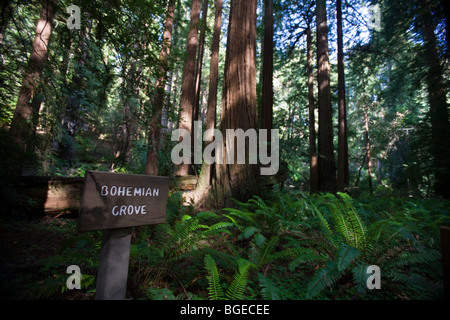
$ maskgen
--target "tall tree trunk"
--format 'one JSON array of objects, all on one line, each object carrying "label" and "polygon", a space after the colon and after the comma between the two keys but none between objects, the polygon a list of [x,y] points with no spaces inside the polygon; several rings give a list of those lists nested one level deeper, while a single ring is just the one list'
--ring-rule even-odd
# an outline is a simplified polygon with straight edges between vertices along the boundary
[{"label": "tall tree trunk", "polygon": [[343,192],[348,188],[349,182],[348,146],[347,139],[347,121],[346,108],[345,85],[344,60],[343,45],[342,18],[342,5],[341,0],[337,0],[336,3],[337,31],[337,51],[338,65],[337,63],[338,71],[338,154],[337,177],[337,191]]},{"label": "tall tree trunk", "polygon": [[371,146],[369,136],[369,122],[368,107],[364,101],[364,114],[365,132],[366,152],[367,159],[368,179],[369,192],[371,196],[373,194],[372,177],[371,161],[370,156],[371,158]]},{"label": "tall tree trunk", "polygon": [[[223,0],[216,0],[215,17],[211,51],[210,74],[207,107],[205,125],[205,129],[207,130],[216,128],[216,113],[217,103],[218,81],[219,48],[220,44],[220,37],[222,21],[221,17],[222,13]],[[205,190],[211,185],[211,171],[214,167],[206,163],[203,163],[197,186],[198,189]],[[205,140],[205,147],[208,146],[213,138],[212,136],[207,136]]]},{"label": "tall tree trunk", "polygon": [[[163,111],[162,124],[162,133],[171,132],[176,121],[173,116],[169,116],[176,110],[178,93],[179,65],[176,61],[174,61],[175,69],[171,69],[169,77],[170,81],[170,85],[168,88],[168,93],[166,107]],[[176,48],[178,47],[179,40],[178,33],[178,29],[182,19],[181,0],[176,0],[176,6],[174,16],[172,43],[171,47]],[[164,147],[165,143],[162,136],[161,138],[161,147]],[[178,58],[173,59],[177,60]]]},{"label": "tall tree trunk", "polygon": [[309,123],[310,165],[310,191],[314,193],[318,191],[318,177],[316,137],[315,124],[315,112],[314,89],[313,60],[312,39],[311,30],[308,25],[308,28],[306,29],[307,49],[307,61],[308,83],[308,94],[309,116]]},{"label": "tall tree trunk", "polygon": [[[202,1],[200,0],[193,0],[192,3],[190,18],[190,24],[187,41],[185,66],[184,67],[181,92],[180,105],[180,121],[179,128],[188,130],[192,138],[193,132],[193,122],[195,94],[195,70],[196,54],[198,42],[198,31]],[[191,174],[194,174],[193,165],[184,163],[181,163],[174,174],[178,176],[183,176]],[[191,144],[193,143],[193,139],[191,139]]]},{"label": "tall tree trunk", "polygon": [[[165,100],[163,106],[161,120],[161,124],[160,143],[159,147],[161,149],[165,148],[166,144],[165,134],[168,132],[169,122],[169,114],[171,110],[171,98],[173,87],[177,88],[176,87],[176,79],[177,70],[170,68],[169,74],[166,82],[166,93]],[[172,33],[171,48],[176,48],[177,44],[177,34],[178,24],[180,11],[180,0],[176,0],[176,3],[174,11],[174,20],[173,24]]]},{"label": "tall tree trunk", "polygon": [[450,198],[450,141],[448,137],[450,130],[448,107],[446,100],[446,94],[442,70],[436,46],[435,25],[430,11],[421,13],[420,17],[423,27],[423,31],[425,44],[426,61],[428,68],[426,80],[428,88],[428,99],[430,106],[429,113],[429,117],[431,125],[431,133],[432,139],[431,144],[431,148],[433,156],[433,163],[435,179],[434,189],[436,196],[441,196],[446,198]]},{"label": "tall tree trunk", "polygon": [[261,126],[262,129],[268,129],[268,141],[270,141],[270,131],[273,126],[273,0],[264,0],[265,13],[264,22],[264,44],[263,53],[262,90]]},{"label": "tall tree trunk", "polygon": [[250,128],[256,129],[257,125],[256,73],[256,12],[257,0],[242,1],[236,0],[231,0],[224,78],[224,84],[222,101],[221,130],[223,137],[223,165],[217,164],[218,191],[219,195],[218,202],[226,202],[232,197],[236,199],[245,200],[255,193],[258,174],[256,164],[249,164],[248,158],[249,144],[245,143],[246,160],[245,164],[236,164],[237,153],[236,142],[234,146],[234,164],[226,164],[227,152],[232,152],[231,147],[227,142],[227,129],[241,129],[245,132]]},{"label": "tall tree trunk", "polygon": [[163,106],[165,98],[164,93],[167,74],[168,62],[170,51],[174,13],[175,7],[175,0],[169,0],[168,4],[167,13],[164,29],[162,46],[159,59],[159,63],[158,78],[155,84],[156,92],[152,104],[152,112],[148,130],[148,143],[145,170],[145,174],[150,175],[158,175],[158,155],[160,144],[160,138],[161,130],[160,126],[162,115]]},{"label": "tall tree trunk", "polygon": [[197,59],[197,63],[195,77],[195,92],[194,111],[194,115],[193,117],[194,121],[199,120],[200,108],[200,101],[201,81],[203,58],[206,28],[207,20],[208,4],[208,0],[204,0],[203,6],[202,17],[202,22],[200,31],[200,35],[198,48]]},{"label": "tall tree trunk", "polygon": [[[72,163],[74,152],[75,135],[82,127],[84,123],[83,115],[80,111],[80,106],[83,98],[84,76],[84,70],[87,59],[89,49],[89,43],[92,27],[91,19],[85,29],[85,25],[79,30],[80,34],[80,42],[76,44],[78,48],[74,48],[75,52],[74,57],[76,60],[69,89],[69,93],[67,97],[66,108],[61,116],[61,123],[65,133],[65,138],[60,140],[58,144],[58,152],[60,157],[69,163]],[[71,50],[70,46],[67,50]]]},{"label": "tall tree trunk", "polygon": [[318,103],[319,119],[318,142],[318,164],[319,186],[319,191],[328,192],[336,192],[336,166],[334,157],[333,142],[332,109],[331,102],[330,79],[329,51],[328,48],[328,32],[327,21],[326,0],[318,0],[316,4],[317,46],[318,85]]},{"label": "tall tree trunk", "polygon": [[11,169],[11,173],[16,176],[20,176],[23,165],[26,148],[33,130],[32,126],[36,123],[36,119],[39,111],[38,109],[40,104],[32,103],[36,93],[36,88],[40,80],[43,69],[48,56],[48,46],[52,28],[52,23],[54,18],[56,5],[56,0],[48,0],[43,2],[40,18],[37,23],[36,30],[36,34],[32,45],[32,49],[26,69],[25,74],[19,94],[18,100],[10,128],[9,135],[13,143],[16,145],[18,153],[14,162],[15,166]]}]

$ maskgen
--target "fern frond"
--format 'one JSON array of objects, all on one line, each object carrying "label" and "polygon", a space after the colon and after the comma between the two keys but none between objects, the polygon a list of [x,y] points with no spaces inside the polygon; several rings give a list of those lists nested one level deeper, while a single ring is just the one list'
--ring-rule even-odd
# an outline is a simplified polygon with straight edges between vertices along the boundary
[{"label": "fern frond", "polygon": [[279,290],[275,285],[271,279],[265,277],[261,274],[258,274],[259,283],[261,288],[261,292],[264,300],[278,300],[280,299]]},{"label": "fern frond", "polygon": [[351,197],[343,193],[337,193],[340,198],[336,198],[328,203],[328,207],[330,208],[332,218],[335,222],[336,229],[346,243],[358,249],[365,247],[365,242],[366,232],[362,222],[351,201]]},{"label": "fern frond", "polygon": [[298,265],[308,262],[325,260],[325,257],[324,257],[320,255],[316,254],[314,250],[309,248],[299,248],[302,249],[298,251],[297,255],[289,264],[289,269],[292,273]]},{"label": "fern frond", "polygon": [[337,263],[337,267],[339,272],[342,272],[362,253],[358,250],[348,245],[344,244],[342,244],[339,249],[338,254]]},{"label": "fern frond", "polygon": [[232,282],[228,288],[226,293],[226,297],[231,300],[242,300],[247,283],[248,279],[249,271],[253,265],[250,261],[243,259],[238,259],[238,271],[234,275]]},{"label": "fern frond", "polygon": [[362,293],[366,293],[367,289],[367,279],[371,275],[367,273],[368,264],[359,264],[352,268],[353,279],[356,286],[356,288],[357,292]]},{"label": "fern frond", "polygon": [[346,208],[348,220],[353,231],[354,237],[354,247],[358,249],[364,249],[366,244],[366,240],[367,234],[366,228],[361,218],[355,209],[355,207],[352,202],[352,198],[348,194],[344,193],[338,192],[338,194],[341,198],[344,204],[345,209]]},{"label": "fern frond", "polygon": [[392,282],[393,281],[405,284],[409,288],[415,288],[419,291],[429,299],[434,299],[433,295],[438,296],[442,294],[440,285],[430,281],[430,280],[423,276],[415,273],[407,274],[400,273],[396,273],[392,278]]},{"label": "fern frond", "polygon": [[395,257],[387,261],[382,265],[387,268],[399,267],[407,265],[411,265],[429,263],[438,261],[441,257],[441,253],[434,249],[429,249],[427,250],[418,251],[414,252],[410,252],[406,251]]},{"label": "fern frond", "polygon": [[210,232],[214,232],[219,231],[228,233],[230,232],[228,229],[233,227],[235,225],[231,222],[223,221],[219,222],[218,222],[210,226],[209,227],[208,229]]},{"label": "fern frond", "polygon": [[255,233],[259,231],[259,229],[254,226],[250,225],[251,226],[247,226],[239,237],[240,241],[242,239],[247,239],[254,235]]},{"label": "fern frond", "polygon": [[334,261],[329,261],[325,267],[321,269],[316,273],[308,284],[307,298],[311,298],[315,297],[327,287],[329,287],[332,291],[331,287],[335,282],[341,278],[342,274],[338,270],[337,265]]},{"label": "fern frond", "polygon": [[223,300],[224,296],[222,288],[220,284],[220,278],[218,270],[215,262],[213,258],[208,254],[209,255],[205,255],[204,261],[205,265],[205,269],[209,272],[207,277],[209,285],[208,287],[209,297],[210,300]]},{"label": "fern frond", "polygon": [[250,225],[257,225],[257,223],[255,219],[255,214],[251,212],[245,211],[239,209],[231,208],[224,208],[223,210],[228,212],[228,217],[234,217],[246,222]]},{"label": "fern frond", "polygon": [[336,243],[334,239],[333,233],[330,226],[325,218],[321,212],[314,203],[310,202],[310,205],[313,209],[313,211],[315,215],[319,220],[322,230],[327,240],[336,247]]},{"label": "fern frond", "polygon": [[254,250],[256,254],[253,259],[254,262],[257,267],[259,267],[272,260],[272,254],[276,245],[277,245],[279,241],[279,237],[274,236],[269,239],[269,240],[264,242],[263,245],[254,247]]}]

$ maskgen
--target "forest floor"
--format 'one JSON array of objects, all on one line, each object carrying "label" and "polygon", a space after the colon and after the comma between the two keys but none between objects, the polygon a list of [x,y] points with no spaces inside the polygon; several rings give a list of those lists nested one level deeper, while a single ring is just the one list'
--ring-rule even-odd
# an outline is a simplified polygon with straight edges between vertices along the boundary
[{"label": "forest floor", "polygon": [[[32,289],[34,283],[39,283],[42,269],[45,265],[41,262],[56,255],[64,240],[74,235],[71,231],[75,225],[74,219],[60,218],[43,217],[39,218],[19,219],[18,220],[6,219],[2,219],[0,226],[0,299],[7,300],[26,299]],[[61,295],[61,299],[77,299],[90,298],[90,294],[78,292],[75,290]],[[61,269],[61,273],[65,275],[66,270]],[[32,284],[29,288],[28,284]]]},{"label": "forest floor", "polygon": [[[68,213],[59,216],[15,215],[0,215],[0,300],[94,300],[95,276],[97,271],[102,235],[101,231],[83,233],[77,232],[77,215]],[[201,237],[209,229],[202,224],[207,220],[187,219],[199,215],[184,200],[178,192],[169,199],[168,206],[172,223],[160,229],[140,230],[133,232],[129,274],[128,299],[143,299],[156,300],[167,295],[170,290],[173,299],[197,298],[208,299],[208,284],[202,256],[194,251],[203,246],[206,238]],[[400,218],[408,215],[407,221],[414,222],[414,232],[423,233],[423,240],[414,242],[418,249],[411,242],[404,243],[403,238],[392,244],[387,243],[381,247],[386,254],[386,263],[399,261],[398,277],[399,283],[383,283],[383,292],[373,297],[380,299],[397,299],[404,300],[427,299],[441,299],[443,291],[441,261],[434,259],[437,244],[425,237],[431,233],[434,220],[448,223],[448,202],[406,202],[391,198],[391,203],[385,199],[371,199],[372,211],[365,205],[366,211],[360,211],[367,215],[374,214],[374,221],[382,222],[379,212],[386,210]],[[281,239],[280,244],[267,254],[268,263],[262,265],[258,272],[268,276],[276,285],[280,293],[281,300],[305,299],[308,282],[325,264],[322,260],[307,262],[291,270],[290,259],[275,260],[278,251],[286,250],[288,243],[293,249],[303,245],[305,250],[312,248],[334,259],[337,253],[325,240],[323,232],[315,227],[302,227],[297,223],[305,220],[291,220],[298,229],[297,233],[288,233],[302,236],[298,240],[278,234],[270,239]],[[212,238],[207,238],[209,252],[216,252],[217,256],[228,257],[229,248],[238,257],[252,259],[251,241],[243,239],[238,227],[230,230],[227,234],[212,228]],[[354,299],[355,295],[351,271],[344,273],[338,285],[331,291],[326,290],[318,299]],[[274,208],[283,208],[289,204],[287,195],[282,192],[284,206],[267,206],[265,213],[258,211],[263,223],[248,226],[242,223],[241,230],[261,230],[270,235],[264,227],[275,217],[279,218],[279,214],[267,214]],[[68,278],[67,267],[74,264],[82,266],[82,290],[67,290],[66,282]],[[258,276],[249,277],[249,299],[262,299]],[[226,266],[227,261],[223,260],[220,268],[223,284],[229,283],[235,269]],[[159,266],[153,270],[168,269],[165,277],[152,272],[149,263]],[[182,244],[187,245],[194,243],[189,254],[179,250]],[[287,216],[291,217],[292,211],[303,202],[292,202]],[[176,277],[171,270],[174,265],[183,271]],[[186,230],[190,236],[178,238],[174,234],[181,235]],[[228,222],[218,215],[217,224]],[[410,287],[401,279],[409,280],[415,287]],[[165,238],[164,230],[174,238]],[[422,292],[421,286],[426,286],[427,290]],[[403,250],[409,250],[405,254],[399,255]],[[185,258],[175,258],[181,253]],[[163,242],[156,241],[159,235]],[[152,247],[156,243],[163,247]],[[193,242],[198,236],[199,242]],[[401,225],[397,222],[391,226]],[[382,275],[390,276],[387,272]]]}]

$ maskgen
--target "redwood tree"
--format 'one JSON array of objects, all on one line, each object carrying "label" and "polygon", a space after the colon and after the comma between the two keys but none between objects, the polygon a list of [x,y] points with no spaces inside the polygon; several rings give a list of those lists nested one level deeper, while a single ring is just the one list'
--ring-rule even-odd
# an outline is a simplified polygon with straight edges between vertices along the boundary
[{"label": "redwood tree", "polygon": [[[262,98],[261,121],[261,129],[267,129],[269,133],[273,124],[273,32],[273,0],[264,0],[265,13],[264,20],[264,39],[262,80]],[[269,137],[267,141],[270,141]]]},{"label": "redwood tree", "polygon": [[348,145],[347,140],[347,115],[346,108],[345,85],[344,60],[343,45],[342,18],[342,5],[341,0],[337,0],[336,3],[337,31],[337,53],[338,65],[337,63],[338,71],[338,154],[337,177],[337,190],[343,192],[348,187],[349,183]]},{"label": "redwood tree", "polygon": [[156,82],[155,86],[156,90],[152,105],[152,113],[148,130],[148,145],[145,169],[145,173],[149,175],[158,175],[158,154],[160,143],[160,138],[161,130],[160,126],[165,95],[164,91],[167,75],[168,60],[169,58],[172,35],[173,22],[175,6],[175,0],[169,0],[167,15],[164,28],[162,48],[160,54],[159,77]]},{"label": "redwood tree", "polygon": [[436,23],[433,19],[432,12],[433,8],[428,5],[419,13],[419,22],[423,31],[426,65],[428,66],[426,79],[428,95],[428,99],[430,107],[428,114],[431,126],[431,150],[433,157],[433,166],[435,178],[434,191],[437,196],[441,196],[446,198],[450,198],[450,144],[448,136],[450,129],[448,106],[446,98],[446,92],[444,83],[443,72],[438,53],[436,37],[434,31],[436,28]]},{"label": "redwood tree", "polygon": [[318,107],[319,119],[318,142],[318,164],[319,186],[319,191],[328,192],[336,192],[336,168],[334,156],[333,143],[332,109],[331,102],[330,79],[329,51],[328,46],[328,34],[327,19],[326,0],[319,0],[316,2],[317,52],[318,84]]},{"label": "redwood tree", "polygon": [[200,37],[198,46],[197,61],[195,76],[195,89],[194,110],[194,114],[193,119],[195,121],[199,119],[200,109],[201,78],[202,74],[203,57],[204,49],[206,28],[207,20],[208,4],[208,0],[204,0],[202,14],[202,20],[200,33]]},{"label": "redwood tree", "polygon": [[56,0],[47,0],[43,2],[40,18],[37,23],[35,37],[32,44],[32,48],[28,63],[26,68],[16,107],[9,131],[9,135],[17,150],[16,159],[14,168],[11,168],[11,173],[16,176],[20,176],[24,160],[25,152],[38,116],[40,103],[36,103],[36,88],[40,81],[42,72],[48,57],[48,53],[49,41],[52,30],[52,25],[55,13],[56,5]]},{"label": "redwood tree", "polygon": [[[196,56],[198,41],[198,32],[200,17],[202,3],[201,0],[193,0],[192,3],[190,17],[190,23],[187,41],[186,52],[186,57],[183,74],[180,103],[180,118],[179,129],[185,129],[189,131],[192,138],[193,128],[193,117],[195,98],[195,78]],[[184,163],[181,163],[176,170],[175,175],[182,176],[193,174],[194,170],[192,165]],[[193,139],[191,139],[191,143],[193,143]]]},{"label": "redwood tree", "polygon": [[309,24],[306,30],[305,29],[306,34],[307,46],[307,65],[308,83],[308,96],[309,118],[309,142],[310,146],[309,150],[310,154],[310,192],[318,192],[318,178],[317,155],[316,137],[315,124],[315,112],[314,89],[313,60],[312,39],[311,30]]},{"label": "redwood tree", "polygon": [[217,166],[217,184],[219,195],[218,202],[226,201],[231,197],[243,200],[247,199],[254,194],[257,189],[256,179],[258,175],[257,164],[248,164],[248,142],[245,147],[247,159],[245,164],[236,164],[237,151],[235,142],[234,157],[234,164],[226,164],[226,158],[231,146],[227,144],[226,129],[241,129],[245,132],[250,128],[256,129],[257,125],[256,73],[256,14],[257,0],[242,1],[236,0],[231,0],[230,7],[230,13],[228,30],[223,92],[222,99],[221,130],[223,137],[223,152],[224,164]]},{"label": "redwood tree", "polygon": [[[219,55],[220,37],[222,21],[221,17],[222,13],[223,0],[216,0],[215,7],[215,15],[213,35],[211,49],[211,57],[210,66],[209,85],[207,107],[205,121],[205,129],[207,130],[216,128],[216,115],[219,72]],[[210,186],[211,180],[211,169],[215,168],[207,163],[203,163],[197,186],[198,189],[201,189],[201,192]],[[210,136],[205,138],[205,147],[211,143],[212,137]]]}]

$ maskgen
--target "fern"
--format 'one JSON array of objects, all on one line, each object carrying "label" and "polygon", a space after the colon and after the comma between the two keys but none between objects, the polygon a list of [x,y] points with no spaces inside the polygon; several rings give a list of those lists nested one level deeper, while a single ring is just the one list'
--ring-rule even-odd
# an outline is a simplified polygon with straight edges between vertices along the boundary
[{"label": "fern", "polygon": [[274,236],[269,239],[269,240],[264,242],[261,246],[256,245],[252,247],[252,260],[258,268],[259,267],[260,267],[269,261],[273,260],[273,256],[272,254],[276,245],[278,244],[279,240],[279,238]]},{"label": "fern", "polygon": [[310,262],[314,261],[314,262],[323,260],[326,258],[322,256],[317,254],[313,249],[307,248],[297,248],[297,250],[292,250],[296,252],[296,256],[290,261],[289,265],[289,269],[292,273],[296,268],[297,266],[303,263]]},{"label": "fern", "polygon": [[307,294],[307,298],[314,298],[328,286],[332,292],[332,286],[335,282],[341,278],[342,274],[338,271],[337,263],[331,261],[326,264],[327,265],[316,273],[308,284]]},{"label": "fern", "polygon": [[208,287],[209,297],[210,300],[223,300],[224,298],[224,294],[222,288],[220,284],[220,278],[218,270],[215,262],[213,258],[209,255],[205,255],[204,261],[205,265],[205,269],[209,272],[207,277],[209,285]]},{"label": "fern", "polygon": [[263,275],[262,274],[258,274],[259,286],[260,284],[262,296],[264,300],[278,300],[280,299],[280,295],[279,290],[275,285],[271,279],[267,278]]},{"label": "fern", "polygon": [[233,276],[233,280],[227,289],[225,296],[220,283],[220,278],[218,270],[214,259],[210,255],[206,255],[204,259],[205,267],[208,273],[207,277],[209,286],[208,287],[209,298],[212,300],[222,300],[226,299],[235,300],[242,300],[247,283],[248,279],[249,273],[250,268],[254,266],[250,261],[243,259],[238,259],[237,263],[238,269]]},{"label": "fern", "polygon": [[344,272],[350,265],[361,253],[360,251],[355,248],[349,246],[345,244],[342,244],[339,249],[338,253],[337,264],[337,268],[339,272]]},{"label": "fern", "polygon": [[400,266],[423,264],[439,261],[441,255],[439,251],[432,249],[427,250],[413,251],[412,252],[406,251],[383,263],[384,268],[402,267]]},{"label": "fern", "polygon": [[248,279],[249,271],[253,264],[247,260],[243,259],[238,259],[238,272],[235,273],[232,282],[228,288],[226,295],[230,300],[242,300],[247,283]]},{"label": "fern", "polygon": [[311,298],[316,296],[327,287],[329,287],[331,291],[332,286],[337,280],[341,278],[348,269],[352,263],[356,260],[361,253],[360,251],[346,244],[341,244],[338,251],[338,255],[336,261],[331,261],[329,262],[313,276],[308,285],[308,289],[307,296]]},{"label": "fern", "polygon": [[358,249],[362,249],[365,247],[366,239],[366,229],[362,222],[351,201],[351,197],[344,193],[338,193],[339,199],[333,199],[334,201],[330,202],[329,206],[331,210],[332,217],[335,222],[335,226],[338,232],[347,244]]},{"label": "fern", "polygon": [[363,294],[367,292],[367,286],[366,282],[369,276],[370,276],[367,272],[368,265],[363,263],[359,263],[361,264],[357,264],[353,269],[352,267],[353,280],[356,286],[356,291],[361,294]]},{"label": "fern", "polygon": [[334,238],[332,229],[331,228],[327,221],[319,209],[315,206],[313,202],[310,202],[310,206],[312,207],[316,217],[319,219],[320,225],[326,239],[332,244],[337,248],[337,244]]}]

